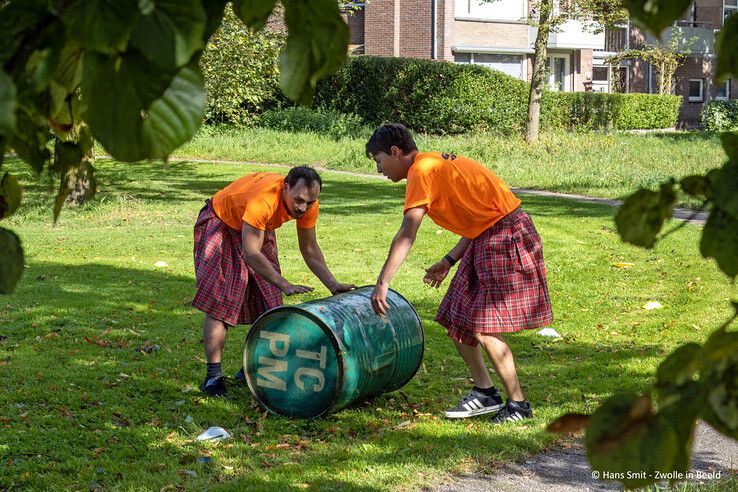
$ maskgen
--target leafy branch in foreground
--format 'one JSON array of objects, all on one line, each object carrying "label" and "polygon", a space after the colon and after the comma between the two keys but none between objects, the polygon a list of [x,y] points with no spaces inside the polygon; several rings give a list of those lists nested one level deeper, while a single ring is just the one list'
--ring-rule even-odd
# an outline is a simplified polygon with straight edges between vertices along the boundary
[{"label": "leafy branch in foreground", "polygon": [[[689,470],[696,420],[700,418],[726,436],[738,439],[738,332],[728,331],[728,327],[738,316],[738,302],[732,301],[734,314],[702,344],[690,343],[678,347],[658,367],[653,386],[644,394],[627,393],[611,396],[592,415],[566,414],[550,424],[548,430],[555,433],[572,432],[586,428],[585,441],[588,457],[593,470],[610,473],[628,487],[640,487],[659,481],[657,473],[677,472],[675,478]],[[738,133],[724,133],[721,140],[728,159],[722,167],[701,175],[688,176],[678,181],[671,179],[661,184],[658,191],[641,189],[626,199],[617,214],[615,220],[618,232],[624,241],[645,248],[653,248],[666,220],[672,217],[677,189],[702,200],[710,215],[702,232],[700,247],[701,256],[715,259],[719,268],[734,282],[738,273]],[[650,0],[624,0],[632,16],[657,35],[682,14],[690,1]],[[727,19],[720,33],[718,44],[718,77],[738,77],[738,14]]]},{"label": "leafy branch in foreground", "polygon": [[[132,162],[149,159],[163,159],[195,134],[205,114],[206,94],[199,61],[208,40],[222,22],[227,0],[9,0],[0,2],[0,120],[0,170],[5,151],[12,150],[38,174],[46,169],[60,177],[59,191],[54,207],[55,220],[70,191],[80,200],[95,193],[92,143],[95,138],[115,160]],[[301,103],[310,103],[317,79],[336,70],[346,58],[349,32],[335,0],[282,0],[288,32],[286,44],[280,56],[281,87],[286,96]],[[23,268],[22,248],[17,235],[0,227],[0,274],[0,294],[12,292]],[[262,28],[274,9],[276,0],[233,0],[233,11],[249,28]],[[12,175],[0,173],[0,219],[12,214],[21,199],[20,188]]]}]

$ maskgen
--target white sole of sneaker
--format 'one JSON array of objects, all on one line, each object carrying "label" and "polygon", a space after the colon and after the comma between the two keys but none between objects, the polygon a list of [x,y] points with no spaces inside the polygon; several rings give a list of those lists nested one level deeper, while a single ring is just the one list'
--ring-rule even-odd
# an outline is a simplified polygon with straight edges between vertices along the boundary
[{"label": "white sole of sneaker", "polygon": [[494,406],[462,411],[446,411],[444,415],[447,418],[464,418],[476,416],[499,411],[504,407],[504,404],[500,404]]}]

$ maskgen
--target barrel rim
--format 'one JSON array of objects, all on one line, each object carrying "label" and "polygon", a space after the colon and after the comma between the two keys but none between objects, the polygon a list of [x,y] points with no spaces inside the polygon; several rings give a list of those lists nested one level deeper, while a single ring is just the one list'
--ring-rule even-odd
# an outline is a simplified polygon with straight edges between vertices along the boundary
[{"label": "barrel rim", "polygon": [[244,372],[245,378],[250,391],[261,407],[270,413],[276,415],[283,415],[307,418],[316,418],[322,416],[330,410],[338,398],[338,394],[340,385],[336,384],[333,388],[329,403],[321,412],[314,415],[304,415],[279,413],[273,410],[266,405],[259,396],[252,383],[250,374],[247,370],[247,352],[249,339],[254,336],[259,326],[267,316],[276,312],[289,312],[298,313],[310,319],[314,323],[326,334],[332,345],[336,354],[338,370],[338,380],[342,382],[345,376],[344,357],[337,339],[325,322],[306,309],[295,306],[279,306],[269,310],[264,313],[254,322],[245,338],[245,343],[243,360]]}]

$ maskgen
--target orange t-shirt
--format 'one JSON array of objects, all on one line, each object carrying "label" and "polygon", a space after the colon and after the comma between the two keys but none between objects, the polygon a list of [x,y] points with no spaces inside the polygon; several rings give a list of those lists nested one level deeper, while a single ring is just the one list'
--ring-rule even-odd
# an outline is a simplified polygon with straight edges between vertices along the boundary
[{"label": "orange t-shirt", "polygon": [[[212,206],[216,214],[225,224],[234,229],[240,231],[244,222],[258,230],[274,230],[280,227],[283,223],[293,219],[289,214],[282,201],[281,194],[285,180],[285,176],[273,173],[260,172],[243,176],[215,194],[212,200]],[[314,227],[317,221],[319,205],[317,201],[297,222],[297,226],[304,229],[308,229]]]},{"label": "orange t-shirt", "polygon": [[464,157],[433,152],[417,154],[408,172],[407,179],[404,211],[417,207],[424,207],[429,217],[439,226],[464,237],[473,239],[489,228],[520,205],[520,201],[500,178],[480,163]]}]

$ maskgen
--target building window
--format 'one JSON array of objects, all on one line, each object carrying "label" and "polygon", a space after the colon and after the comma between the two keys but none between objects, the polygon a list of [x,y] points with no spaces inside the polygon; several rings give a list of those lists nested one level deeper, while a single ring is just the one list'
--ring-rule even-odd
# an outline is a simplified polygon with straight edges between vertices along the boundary
[{"label": "building window", "polygon": [[728,100],[730,97],[730,80],[727,80],[723,83],[717,83],[717,81],[715,85],[716,89],[716,100]]},{"label": "building window", "polygon": [[507,74],[518,79],[523,79],[523,63],[524,59],[522,55],[508,54],[482,53],[454,53],[454,62],[463,64],[469,63],[486,66],[490,68]]},{"label": "building window", "polygon": [[731,15],[732,15],[738,11],[738,0],[724,0],[723,5],[723,23]]},{"label": "building window", "polygon": [[469,53],[455,53],[454,56],[454,62],[456,63],[463,64],[467,64],[471,63],[471,54]]},{"label": "building window", "polygon": [[610,88],[609,85],[609,66],[593,66],[592,73],[592,90],[595,92],[609,92]]},{"label": "building window", "polygon": [[703,93],[704,79],[689,79],[689,85],[688,100],[691,102],[699,102],[703,101]]}]

